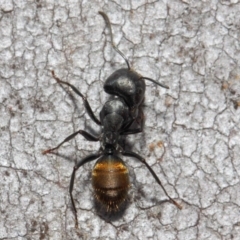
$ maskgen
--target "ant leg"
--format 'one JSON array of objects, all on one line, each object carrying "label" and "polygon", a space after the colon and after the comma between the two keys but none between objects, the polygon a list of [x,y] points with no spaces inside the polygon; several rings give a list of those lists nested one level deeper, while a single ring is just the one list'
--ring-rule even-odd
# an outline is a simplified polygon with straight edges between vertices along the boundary
[{"label": "ant leg", "polygon": [[98,138],[83,130],[77,130],[79,131],[75,132],[66,138],[59,144],[55,147],[50,149],[48,149],[42,152],[43,155],[50,153],[57,149],[63,144],[66,142],[67,142],[73,138],[78,134],[80,134],[86,139],[89,141],[99,141],[99,138]]},{"label": "ant leg", "polygon": [[[136,119],[135,119],[130,123],[130,127],[128,124],[126,127],[120,134],[122,135],[126,135],[135,134],[139,133],[143,131],[144,123],[144,116],[143,112],[141,108],[138,109],[139,113]],[[132,123],[133,124],[137,124],[138,127],[134,128],[131,128]]]},{"label": "ant leg", "polygon": [[86,97],[81,94],[82,93],[78,91],[78,89],[69,83],[61,80],[56,76],[54,71],[52,70],[51,72],[53,77],[58,83],[67,85],[68,86],[78,95],[83,99],[84,105],[87,112],[90,117],[96,124],[101,125],[101,123],[94,114],[92,110]]},{"label": "ant leg", "polygon": [[144,164],[145,164],[145,165],[148,169],[154,178],[161,187],[166,195],[169,199],[171,202],[172,203],[181,210],[182,208],[183,207],[179,204],[169,196],[167,192],[163,186],[160,180],[157,176],[155,172],[153,170],[148,164],[145,159],[136,153],[129,151],[124,151],[122,154],[122,155],[136,158],[138,160]]},{"label": "ant leg", "polygon": [[69,189],[70,196],[73,209],[75,217],[75,227],[78,228],[78,227],[77,210],[75,206],[75,205],[72,193],[74,185],[75,175],[76,171],[82,166],[86,163],[94,160],[100,157],[101,155],[101,154],[99,151],[98,153],[92,154],[86,157],[81,160],[74,166],[73,171],[71,177]]},{"label": "ant leg", "polygon": [[119,134],[123,135],[127,135],[141,133],[143,130],[143,128],[141,124],[139,128],[135,128],[131,129],[132,128],[124,130]]}]

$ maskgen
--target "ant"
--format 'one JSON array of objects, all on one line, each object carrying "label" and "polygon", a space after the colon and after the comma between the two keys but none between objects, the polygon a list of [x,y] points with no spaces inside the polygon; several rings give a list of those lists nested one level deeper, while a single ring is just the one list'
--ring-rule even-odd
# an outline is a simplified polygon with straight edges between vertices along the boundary
[{"label": "ant", "polygon": [[[56,147],[43,151],[43,154],[51,153],[58,149],[61,145],[70,140],[79,134],[89,141],[100,141],[101,146],[98,152],[89,155],[78,161],[74,167],[71,177],[69,191],[75,219],[75,226],[78,228],[77,211],[72,193],[74,185],[75,175],[76,171],[84,164],[98,159],[92,171],[92,183],[95,196],[99,203],[106,207],[107,212],[118,211],[121,204],[125,202],[130,184],[128,170],[120,155],[135,158],[144,164],[150,172],[156,181],[161,187],[171,203],[182,209],[182,206],[170,197],[156,174],[144,158],[135,152],[124,150],[121,145],[120,142],[122,136],[142,132],[143,128],[143,114],[141,106],[145,92],[145,84],[144,79],[168,89],[168,87],[149,78],[143,77],[132,69],[127,59],[121,51],[114,45],[111,25],[108,16],[103,12],[98,12],[104,19],[109,29],[111,38],[111,46],[122,56],[126,63],[128,68],[121,68],[108,77],[104,85],[104,91],[115,96],[113,99],[107,101],[100,112],[100,121],[94,114],[86,97],[75,87],[69,83],[61,80],[56,76],[53,70],[52,77],[60,84],[69,86],[76,94],[82,98],[86,111],[90,117],[97,125],[101,126],[101,134],[97,137],[83,130],[78,130],[66,138],[59,144]],[[139,127],[132,127],[135,123],[141,124]]]}]

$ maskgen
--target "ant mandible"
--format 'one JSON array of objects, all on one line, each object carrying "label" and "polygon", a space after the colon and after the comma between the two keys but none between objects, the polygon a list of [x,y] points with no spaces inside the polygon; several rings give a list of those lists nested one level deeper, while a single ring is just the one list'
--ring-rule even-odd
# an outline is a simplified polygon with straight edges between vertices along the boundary
[{"label": "ant mandible", "polygon": [[[129,175],[127,167],[119,155],[135,158],[144,164],[150,172],[158,184],[159,184],[170,201],[180,209],[183,207],[170,197],[156,174],[142,156],[132,151],[124,150],[120,144],[120,140],[122,136],[142,132],[143,128],[143,114],[141,106],[145,92],[145,84],[144,79],[168,89],[168,87],[155,81],[151,78],[143,77],[132,69],[127,59],[121,51],[114,45],[110,21],[107,15],[103,12],[98,12],[104,19],[109,29],[111,38],[111,46],[122,56],[126,63],[128,68],[123,68],[115,71],[106,81],[103,88],[106,92],[115,96],[112,100],[107,101],[100,112],[100,121],[94,114],[86,97],[75,87],[69,83],[61,80],[56,76],[53,70],[52,77],[60,84],[69,86],[76,94],[82,98],[86,111],[90,117],[97,125],[101,126],[101,134],[97,137],[83,130],[78,130],[66,138],[59,144],[55,147],[43,151],[43,154],[51,153],[58,149],[61,145],[70,140],[79,134],[89,141],[101,141],[100,151],[89,155],[77,162],[73,169],[71,177],[69,191],[75,217],[75,226],[78,227],[77,211],[72,193],[74,185],[75,174],[78,169],[86,163],[98,159],[92,171],[92,183],[96,199],[110,212],[118,210],[120,205],[126,200],[129,187]],[[134,123],[140,124],[140,127],[133,127]]]}]

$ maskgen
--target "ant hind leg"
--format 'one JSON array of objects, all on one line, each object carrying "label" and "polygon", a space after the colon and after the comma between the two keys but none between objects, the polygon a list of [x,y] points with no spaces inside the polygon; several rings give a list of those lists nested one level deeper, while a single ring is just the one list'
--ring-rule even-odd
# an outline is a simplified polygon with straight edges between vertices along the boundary
[{"label": "ant hind leg", "polygon": [[70,196],[73,209],[75,217],[75,227],[78,228],[78,227],[77,210],[75,206],[75,204],[72,193],[74,186],[75,174],[78,169],[86,163],[94,160],[100,157],[101,156],[101,152],[100,152],[93,154],[89,155],[82,159],[74,166],[73,171],[71,177],[69,189]]},{"label": "ant hind leg", "polygon": [[129,151],[124,151],[122,154],[122,155],[136,158],[138,160],[144,164],[145,164],[145,165],[148,169],[158,184],[160,185],[164,192],[171,202],[173,204],[178,208],[181,210],[182,208],[182,206],[175,201],[175,200],[171,198],[162,184],[160,180],[156,174],[150,166],[143,157],[142,157],[136,153]]}]

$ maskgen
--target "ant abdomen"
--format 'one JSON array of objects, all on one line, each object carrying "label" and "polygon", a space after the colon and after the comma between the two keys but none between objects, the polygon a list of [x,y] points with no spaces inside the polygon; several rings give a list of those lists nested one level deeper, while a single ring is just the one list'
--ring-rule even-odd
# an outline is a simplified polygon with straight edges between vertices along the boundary
[{"label": "ant abdomen", "polygon": [[115,155],[102,155],[96,163],[93,169],[92,174],[92,183],[96,199],[103,205],[105,206],[107,211],[112,212],[118,210],[120,205],[126,200],[129,187],[129,175],[128,170],[122,159]]}]

